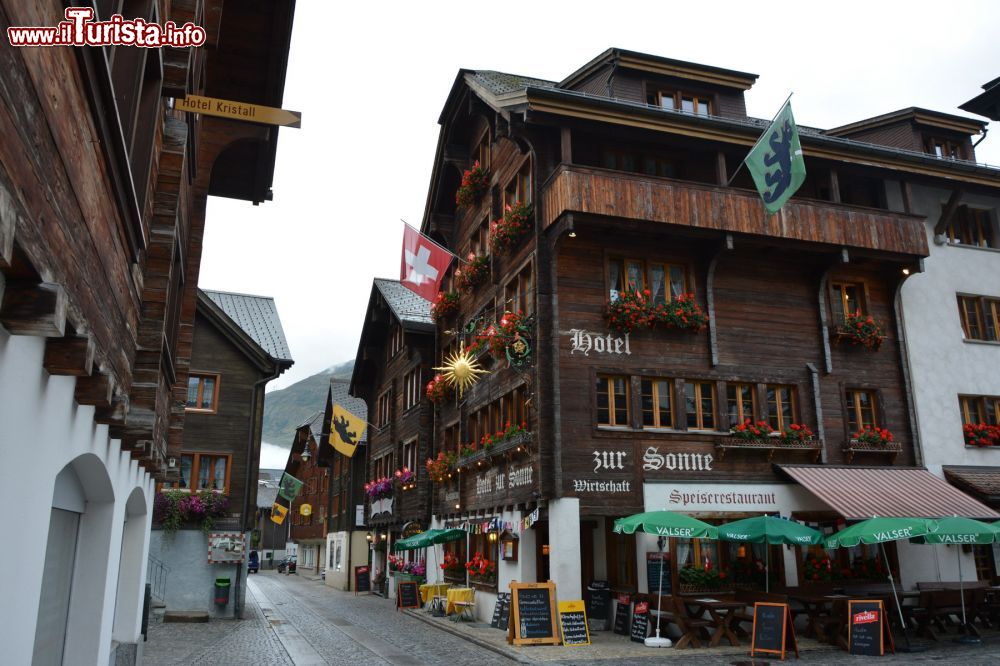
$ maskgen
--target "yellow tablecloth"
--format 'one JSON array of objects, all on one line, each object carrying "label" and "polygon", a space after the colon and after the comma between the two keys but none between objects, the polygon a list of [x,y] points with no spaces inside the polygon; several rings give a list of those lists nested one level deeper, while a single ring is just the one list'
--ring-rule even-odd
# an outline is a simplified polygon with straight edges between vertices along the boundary
[{"label": "yellow tablecloth", "polygon": [[436,596],[445,596],[446,592],[452,585],[448,583],[428,583],[419,586],[421,598],[425,604],[432,600]]},{"label": "yellow tablecloth", "polygon": [[457,602],[472,602],[474,599],[474,592],[473,588],[459,587],[448,588],[447,593],[447,597],[446,614],[450,614],[454,612],[458,612],[458,609],[453,605]]}]

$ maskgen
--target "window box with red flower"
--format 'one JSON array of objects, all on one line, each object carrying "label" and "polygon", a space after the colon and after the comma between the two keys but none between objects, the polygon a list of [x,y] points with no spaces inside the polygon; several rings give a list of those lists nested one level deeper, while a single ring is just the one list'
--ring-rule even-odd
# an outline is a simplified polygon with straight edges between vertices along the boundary
[{"label": "window box with red flower", "polygon": [[465,563],[465,567],[469,574],[470,581],[488,586],[495,586],[497,578],[497,563],[488,559],[480,552],[476,552],[472,559]]},{"label": "window box with red flower", "polygon": [[726,572],[711,566],[700,568],[689,565],[678,569],[678,578],[681,593],[706,592],[713,592],[718,591],[729,585],[729,576]]},{"label": "window box with red flower", "polygon": [[878,351],[886,337],[879,322],[869,315],[865,315],[858,311],[852,314],[846,314],[844,322],[835,329],[835,334],[838,340],[845,340],[855,346],[860,346],[871,351]]},{"label": "window box with red flower", "polygon": [[815,438],[812,431],[807,426],[799,424],[790,424],[783,433],[772,430],[767,422],[763,421],[752,422],[749,418],[742,423],[731,428],[729,438],[716,443],[719,460],[723,460],[728,450],[759,450],[768,452],[768,461],[772,460],[777,451],[806,451],[811,453],[817,461],[822,452],[822,442]]},{"label": "window box with red flower", "polygon": [[472,294],[475,290],[488,281],[490,272],[490,262],[488,256],[478,256],[470,252],[464,265],[454,271],[454,281],[456,289]]},{"label": "window box with red flower", "polygon": [[682,330],[694,332],[701,331],[707,326],[708,316],[696,302],[693,294],[680,294],[668,303],[651,303],[649,290],[626,289],[606,305],[605,318],[611,331],[620,334],[629,333],[638,328],[658,328]]},{"label": "window box with red flower", "polygon": [[463,206],[467,206],[476,203],[479,199],[487,190],[489,186],[489,173],[487,169],[483,168],[478,159],[469,170],[464,170],[461,183],[456,192],[456,204]]},{"label": "window box with red flower", "polygon": [[478,442],[471,442],[462,449],[461,455],[456,464],[458,469],[481,466],[489,462],[492,458],[510,453],[516,454],[528,451],[533,437],[532,433],[528,431],[526,423],[519,424],[507,422],[504,428],[492,434],[483,435]]},{"label": "window box with red flower", "polygon": [[489,240],[491,249],[495,252],[502,255],[507,253],[514,249],[530,229],[530,220],[532,213],[532,205],[516,201],[513,205],[508,204],[501,218],[491,223]]},{"label": "window box with red flower", "polygon": [[1000,446],[1000,426],[983,423],[976,423],[972,424],[965,424],[962,428],[966,446],[981,448],[995,447]]},{"label": "window box with red flower", "polygon": [[444,380],[440,374],[436,374],[434,378],[426,385],[426,396],[432,403],[437,404],[441,403],[449,399],[454,393],[454,389],[449,383]]},{"label": "window box with red flower", "polygon": [[844,448],[848,463],[852,462],[856,454],[861,453],[886,454],[891,455],[893,460],[901,451],[901,445],[894,440],[893,434],[887,429],[875,426],[867,425],[854,434]]},{"label": "window box with red flower", "polygon": [[440,322],[457,313],[459,309],[459,294],[456,292],[439,292],[434,302],[431,307],[431,317],[436,322]]},{"label": "window box with red flower", "polygon": [[425,466],[431,481],[438,483],[445,483],[451,478],[454,471],[457,458],[456,454],[442,451],[438,453],[436,458],[428,458]]}]

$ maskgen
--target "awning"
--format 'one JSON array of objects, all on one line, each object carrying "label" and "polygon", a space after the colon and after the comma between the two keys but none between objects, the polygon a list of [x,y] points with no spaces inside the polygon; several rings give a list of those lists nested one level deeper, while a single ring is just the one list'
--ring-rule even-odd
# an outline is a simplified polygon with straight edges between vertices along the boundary
[{"label": "awning", "polygon": [[1000,467],[982,466],[944,466],[943,471],[946,479],[955,486],[971,494],[981,500],[988,503],[1000,503]]},{"label": "awning", "polygon": [[939,518],[955,515],[979,519],[997,519],[1000,514],[934,475],[924,468],[839,466],[835,465],[778,465],[779,469],[801,485],[847,520],[864,520],[873,516],[896,517]]}]

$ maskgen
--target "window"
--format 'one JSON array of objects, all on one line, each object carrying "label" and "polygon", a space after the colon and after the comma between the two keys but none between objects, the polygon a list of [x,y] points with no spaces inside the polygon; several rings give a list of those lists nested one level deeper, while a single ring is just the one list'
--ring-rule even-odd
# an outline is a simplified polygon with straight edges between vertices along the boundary
[{"label": "window", "polygon": [[460,428],[458,423],[455,424],[446,428],[444,432],[444,440],[443,451],[447,453],[453,453],[457,455],[460,450]]},{"label": "window", "polygon": [[703,116],[711,115],[712,106],[711,101],[707,96],[690,94],[677,91],[658,91],[655,93],[647,96],[647,102],[665,109],[682,111],[686,113]]},{"label": "window", "polygon": [[674,162],[663,157],[635,152],[629,152],[616,148],[608,148],[601,151],[601,166],[608,169],[638,173],[650,176],[669,177],[676,177],[676,168]]},{"label": "window", "polygon": [[756,421],[756,404],[753,384],[731,383],[727,385],[727,413],[730,426],[734,426],[742,423],[747,420]]},{"label": "window", "polygon": [[796,391],[793,386],[769,385],[766,388],[766,395],[769,425],[773,430],[784,431],[788,426],[796,421]]},{"label": "window", "polygon": [[404,377],[404,410],[407,410],[420,403],[420,390],[421,386],[420,375],[421,375],[419,367],[407,373]]},{"label": "window", "polygon": [[404,340],[404,331],[402,326],[397,323],[392,325],[392,330],[387,359],[390,360],[403,348]]},{"label": "window", "polygon": [[849,389],[846,394],[849,436],[859,431],[865,426],[878,427],[875,408],[876,396],[874,391]]},{"label": "window", "polygon": [[977,296],[967,296],[959,295],[958,300],[964,336],[967,340],[1000,341],[1000,299]]},{"label": "window", "polygon": [[524,162],[524,164],[504,190],[503,201],[504,206],[512,206],[518,202],[526,204],[532,202],[531,179],[531,164],[530,159]]},{"label": "window", "polygon": [[382,393],[377,400],[377,425],[381,428],[389,424],[391,420],[391,397],[392,391],[389,389]]},{"label": "window", "polygon": [[988,211],[981,209],[973,209],[963,204],[957,208],[946,232],[950,242],[957,244],[982,247],[997,248],[993,224]]},{"label": "window", "polygon": [[484,256],[489,255],[489,235],[490,221],[488,216],[483,219],[470,238],[470,252],[477,256]]},{"label": "window", "polygon": [[713,430],[715,426],[714,417],[714,385],[708,382],[696,381],[687,381],[684,386],[684,393],[687,416],[687,429],[692,430]]},{"label": "window", "polygon": [[464,584],[466,580],[466,570],[464,565],[468,560],[466,549],[466,539],[460,539],[455,541],[444,544],[443,549],[442,562],[444,565],[444,580],[452,582],[456,582]]},{"label": "window", "polygon": [[644,428],[674,428],[672,405],[673,387],[672,379],[649,379],[643,378],[641,382],[641,405]]},{"label": "window", "polygon": [[981,424],[1000,425],[1000,396],[960,396],[963,424]]},{"label": "window", "polygon": [[480,165],[484,170],[488,171],[490,167],[490,159],[491,155],[490,146],[490,139],[489,132],[487,129],[483,134],[478,143],[473,155],[474,159],[478,161]]},{"label": "window", "polygon": [[609,291],[609,300],[614,301],[626,287],[632,290],[650,289],[650,301],[655,304],[664,304],[687,292],[686,273],[682,265],[633,259],[610,258],[607,263],[607,276]]},{"label": "window", "polygon": [[186,406],[187,411],[195,411],[215,413],[218,409],[219,375],[198,374],[190,373],[188,380],[188,394]]},{"label": "window", "polygon": [[392,476],[394,472],[392,463],[393,461],[393,455],[391,451],[380,456],[373,461],[372,467],[375,479]]},{"label": "window", "polygon": [[932,137],[927,139],[926,148],[927,152],[939,158],[962,159],[962,149],[959,143],[945,139]]},{"label": "window", "polygon": [[620,376],[598,376],[596,384],[597,398],[597,425],[602,426],[619,426],[626,427],[630,425],[629,412],[629,378]]},{"label": "window", "polygon": [[417,440],[414,440],[403,445],[403,457],[402,462],[403,466],[413,473],[415,479],[418,471],[417,460]]},{"label": "window", "polygon": [[231,456],[227,455],[196,453],[186,453],[181,453],[180,464],[180,478],[176,485],[169,483],[164,483],[162,488],[175,488],[195,491],[210,490],[228,494],[231,468]]},{"label": "window", "polygon": [[533,313],[533,267],[530,262],[504,287],[504,302],[502,310],[522,313],[526,315]]},{"label": "window", "polygon": [[847,315],[856,313],[867,314],[864,299],[864,284],[857,283],[834,281],[831,285],[832,296],[831,301],[835,323],[845,322]]}]

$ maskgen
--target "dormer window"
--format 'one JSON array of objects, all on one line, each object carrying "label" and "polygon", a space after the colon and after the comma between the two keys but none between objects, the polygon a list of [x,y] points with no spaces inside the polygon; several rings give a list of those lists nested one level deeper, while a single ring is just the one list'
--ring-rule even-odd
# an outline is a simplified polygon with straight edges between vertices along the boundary
[{"label": "dormer window", "polygon": [[647,96],[647,103],[666,109],[673,110],[701,116],[707,116],[712,114],[712,108],[711,101],[708,97],[691,94],[679,91],[661,91]]}]

